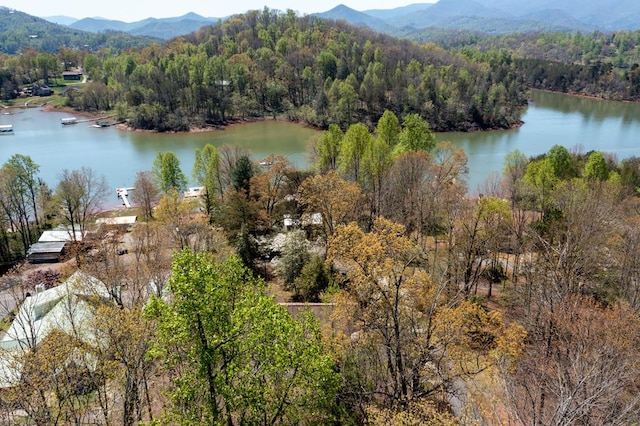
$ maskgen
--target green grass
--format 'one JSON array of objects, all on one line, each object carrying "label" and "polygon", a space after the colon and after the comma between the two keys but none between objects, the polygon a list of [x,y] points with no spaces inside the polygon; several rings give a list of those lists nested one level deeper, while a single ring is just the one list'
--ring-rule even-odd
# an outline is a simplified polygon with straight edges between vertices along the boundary
[{"label": "green grass", "polygon": [[65,98],[58,94],[53,94],[55,95],[45,97],[35,96],[23,98],[19,98],[7,101],[2,102],[2,105],[9,107],[19,107],[27,105],[39,105],[46,104],[51,105],[54,107],[65,107]]}]

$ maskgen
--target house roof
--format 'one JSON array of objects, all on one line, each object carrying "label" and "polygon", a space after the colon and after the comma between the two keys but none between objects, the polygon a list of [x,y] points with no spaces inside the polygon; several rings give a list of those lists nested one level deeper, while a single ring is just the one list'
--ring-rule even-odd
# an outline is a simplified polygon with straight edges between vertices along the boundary
[{"label": "house roof", "polygon": [[0,342],[0,388],[14,386],[21,375],[22,365],[20,361],[20,355],[30,347],[38,344],[52,331],[56,329],[69,333],[80,333],[83,338],[91,342],[94,338],[88,326],[94,317],[94,310],[90,302],[93,297],[99,300],[109,300],[111,296],[105,284],[94,277],[79,271],[74,274],[61,285],[45,290],[37,292],[33,295],[26,297],[12,323]]},{"label": "house roof", "polygon": [[62,252],[66,243],[65,241],[47,241],[45,242],[40,242],[32,244],[29,248],[27,255],[50,253],[54,253],[58,254]]}]

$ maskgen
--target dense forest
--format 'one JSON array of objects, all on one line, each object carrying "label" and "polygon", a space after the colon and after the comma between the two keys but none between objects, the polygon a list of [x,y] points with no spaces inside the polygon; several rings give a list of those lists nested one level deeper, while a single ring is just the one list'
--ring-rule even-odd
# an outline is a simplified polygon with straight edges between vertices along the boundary
[{"label": "dense forest", "polygon": [[[186,130],[192,127],[223,124],[232,120],[269,116],[283,116],[324,128],[334,122],[345,128],[358,121],[373,126],[387,108],[399,115],[417,113],[425,117],[434,130],[465,130],[507,128],[517,125],[525,104],[522,84],[509,63],[490,65],[448,53],[433,45],[423,46],[342,24],[266,10],[234,17],[214,26],[204,27],[196,33],[159,45],[114,54],[113,50],[83,55],[76,62],[93,81],[81,91],[67,91],[67,105],[82,111],[113,111],[135,128],[160,130]],[[35,64],[16,63],[8,56],[1,67],[6,71],[4,97],[15,96],[21,81],[33,82]]]},{"label": "dense forest", "polygon": [[81,68],[91,83],[79,90],[65,90],[67,106],[86,112],[111,111],[133,128],[163,131],[184,131],[191,128],[222,125],[234,121],[267,116],[282,117],[323,128],[334,122],[345,129],[352,123],[363,122],[372,128],[386,109],[400,116],[418,112],[437,131],[462,131],[510,128],[518,125],[529,87],[618,100],[637,100],[640,95],[640,72],[638,68],[638,32],[600,33],[547,33],[494,36],[446,33],[448,51],[431,43],[422,44],[379,34],[343,23],[267,10],[251,11],[162,44],[153,44],[137,49],[110,48],[88,51],[61,47],[56,54],[31,49],[18,56],[5,56],[0,63],[2,86],[0,97],[6,101],[16,98],[24,84],[47,83],[62,71]]},{"label": "dense forest", "polygon": [[[197,197],[183,197],[187,179],[174,152],[159,152],[150,170],[138,171],[132,198],[139,220],[127,231],[95,225],[108,187],[91,169],[63,170],[54,189],[38,178],[39,166],[27,156],[15,154],[0,166],[0,255],[5,262],[20,259],[43,230],[62,224],[72,236],[63,266],[34,269],[21,263],[1,277],[0,312],[30,337],[0,347],[0,424],[57,424],[272,424],[403,424],[628,425],[640,419],[640,318],[639,198],[640,158],[620,160],[606,153],[571,151],[559,144],[534,159],[514,150],[506,157],[501,176],[488,179],[479,198],[468,198],[466,153],[461,149],[435,138],[434,129],[488,129],[517,124],[525,90],[540,72],[553,73],[546,63],[590,69],[595,63],[553,62],[543,58],[524,58],[504,48],[447,50],[397,40],[347,26],[266,11],[245,14],[168,43],[135,50],[86,54],[63,48],[67,63],[82,63],[92,82],[67,95],[69,104],[87,111],[115,110],[134,127],[173,130],[270,115],[304,121],[324,128],[310,148],[313,169],[297,171],[285,157],[271,156],[258,164],[240,147],[207,145],[194,152],[193,178],[202,189]],[[17,315],[15,307],[29,295],[69,280],[79,281],[92,289],[64,304],[55,330],[39,334],[41,311],[30,317]],[[19,57],[2,57],[7,91],[24,76],[41,81],[50,54],[29,50]],[[625,80],[624,66],[599,59],[598,73],[566,74],[567,92],[583,77],[603,97],[606,75]]]},{"label": "dense forest", "polygon": [[571,33],[551,33],[517,34],[495,37],[473,38],[459,43],[459,50],[470,57],[475,57],[479,51],[494,57],[497,50],[514,58],[517,73],[523,76],[526,87],[597,97],[614,100],[638,101],[640,92],[638,66],[640,62],[640,52],[638,48],[640,40],[640,31],[608,33],[595,32],[591,34]]}]

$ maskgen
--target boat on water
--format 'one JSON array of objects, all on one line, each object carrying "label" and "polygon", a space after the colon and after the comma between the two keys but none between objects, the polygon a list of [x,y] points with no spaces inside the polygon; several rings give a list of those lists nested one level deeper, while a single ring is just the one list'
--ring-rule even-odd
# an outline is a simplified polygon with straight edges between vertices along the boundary
[{"label": "boat on water", "polygon": [[61,120],[61,124],[64,125],[68,125],[77,124],[78,122],[77,118],[75,117],[69,117],[65,118],[62,118]]},{"label": "boat on water", "polygon": [[108,120],[100,119],[101,120],[97,120],[92,126],[93,127],[99,128],[108,127],[110,124]]},{"label": "boat on water", "polygon": [[13,126],[11,125],[0,125],[0,134],[12,134],[13,132]]}]

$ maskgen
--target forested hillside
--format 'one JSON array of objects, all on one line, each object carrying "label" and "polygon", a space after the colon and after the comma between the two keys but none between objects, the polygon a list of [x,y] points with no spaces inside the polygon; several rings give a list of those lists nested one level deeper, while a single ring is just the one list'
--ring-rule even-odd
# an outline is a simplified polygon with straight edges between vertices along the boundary
[{"label": "forested hillside", "polygon": [[449,53],[433,45],[425,46],[360,29],[345,24],[265,10],[237,16],[215,26],[205,27],[191,35],[176,39],[164,46],[159,45],[114,56],[106,52],[95,57],[99,61],[92,67],[86,67],[93,82],[80,92],[70,94],[69,105],[82,111],[115,110],[135,128],[164,130],[180,130],[253,117],[284,116],[324,128],[335,122],[344,128],[355,122],[376,123],[383,111],[390,110],[398,114],[418,113],[426,119],[434,130],[466,130],[507,128],[517,125],[524,105],[523,87],[509,62],[487,64]]},{"label": "forested hillside", "polygon": [[516,34],[497,37],[479,37],[459,38],[459,51],[479,60],[487,55],[492,58],[497,52],[507,53],[513,59],[515,68],[527,87],[617,100],[636,101],[640,100],[640,71],[638,67],[640,60],[640,31],[628,32],[595,33],[589,34],[571,33]]}]

